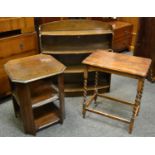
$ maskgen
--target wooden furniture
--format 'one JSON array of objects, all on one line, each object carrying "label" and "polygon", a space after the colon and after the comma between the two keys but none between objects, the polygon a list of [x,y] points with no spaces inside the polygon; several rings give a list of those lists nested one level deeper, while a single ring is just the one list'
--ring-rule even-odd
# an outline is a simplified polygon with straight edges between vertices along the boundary
[{"label": "wooden furniture", "polygon": [[[83,61],[83,64],[87,65],[84,74],[84,92],[83,113],[83,117],[85,118],[86,111],[87,111],[104,116],[117,120],[121,121],[125,123],[129,124],[129,133],[131,133],[133,129],[134,121],[139,112],[141,100],[143,89],[144,81],[148,71],[151,61],[150,59],[137,57],[133,56],[130,56],[123,54],[108,52],[103,50],[99,50],[99,51],[94,52]],[[100,71],[125,76],[136,79],[138,80],[137,93],[136,98],[134,103],[119,99],[103,94],[99,93],[97,88],[98,82],[98,71]],[[103,97],[107,99],[113,100],[127,105],[132,106],[133,110],[132,115],[130,120],[104,112],[95,109],[90,107],[91,102],[94,100],[95,104],[96,102],[97,96]],[[95,89],[94,94],[88,101],[87,98],[87,88],[88,72],[91,68],[96,70],[95,83]]]},{"label": "wooden furniture", "polygon": [[129,22],[124,21],[120,21],[109,17],[105,18],[106,17],[90,17],[90,19],[95,20],[97,20],[105,22],[112,25],[114,33],[112,44],[112,49],[116,52],[120,52],[126,50],[131,50],[132,39],[133,31],[133,24]]},{"label": "wooden furniture", "polygon": [[[40,39],[41,51],[42,53],[49,54],[53,56],[67,66],[67,68],[64,73],[65,73],[64,78],[65,87],[64,91],[69,95],[77,94],[82,93],[83,89],[83,77],[84,67],[81,63],[83,59],[87,57],[93,50],[98,49],[111,49],[112,37],[112,27],[105,23],[99,21],[85,20],[77,19],[79,20],[65,20],[53,22],[41,25],[39,35]],[[109,91],[110,87],[110,74],[100,73],[99,74],[100,77],[105,77],[99,81],[98,89],[103,92],[104,91]],[[91,71],[90,69],[89,74],[92,78],[90,78],[88,88],[89,92],[95,89],[91,86],[93,86],[93,78],[95,74],[92,69]]]},{"label": "wooden furniture", "polygon": [[[36,55],[23,58],[12,60],[5,64],[5,69],[9,77],[12,88],[12,95],[15,115],[21,114],[22,119],[24,126],[25,133],[27,133],[35,135],[37,130],[41,129],[55,123],[59,122],[63,123],[64,115],[64,95],[63,91],[64,87],[63,80],[63,73],[65,69],[65,66],[59,62],[54,58],[48,55],[40,54]],[[58,79],[58,88],[51,83],[51,77],[56,76]],[[59,108],[55,103],[59,98]]]},{"label": "wooden furniture", "polygon": [[18,30],[22,32],[20,33],[26,33],[35,31],[34,30],[34,19],[31,17],[0,17],[0,32],[5,32]]},{"label": "wooden furniture", "polygon": [[0,98],[4,97],[10,94],[10,90],[8,78],[4,70],[4,64],[8,61],[16,58],[23,57],[36,54],[37,52],[38,54],[38,47],[37,36],[35,32],[34,31],[34,23],[33,18],[12,17],[8,18],[2,18],[1,16],[0,21]]},{"label": "wooden furniture", "polygon": [[148,58],[152,59],[152,63],[149,72],[148,77],[147,77],[150,82],[155,82],[155,32],[154,27],[155,23],[155,19],[154,17],[150,17],[144,18],[146,17],[140,17],[139,20],[139,28],[138,35],[136,43],[136,45],[134,53],[135,56],[139,56],[141,57]]},{"label": "wooden furniture", "polygon": [[129,23],[125,22],[117,21],[113,21],[111,22],[107,22],[112,25],[114,31],[114,35],[112,45],[113,50],[116,52],[120,52],[124,50],[130,50],[131,43],[132,39],[132,35],[133,25]]},{"label": "wooden furniture", "polygon": [[61,20],[67,19],[67,17],[35,17],[36,23],[37,25],[41,25],[47,23]]},{"label": "wooden furniture", "polygon": [[72,19],[89,19],[89,17],[35,17],[36,25],[40,25],[51,22],[63,20]]},{"label": "wooden furniture", "polygon": [[133,26],[132,37],[131,41],[132,40],[131,42],[130,49],[128,50],[133,51],[134,51],[136,43],[136,40],[138,35],[139,21],[140,18],[138,17],[118,17],[117,20],[120,21],[131,23]]}]

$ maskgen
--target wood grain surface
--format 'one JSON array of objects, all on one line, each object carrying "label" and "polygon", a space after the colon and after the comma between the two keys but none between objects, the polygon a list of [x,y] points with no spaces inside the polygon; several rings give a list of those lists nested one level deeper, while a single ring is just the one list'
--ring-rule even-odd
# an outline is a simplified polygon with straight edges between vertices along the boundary
[{"label": "wood grain surface", "polygon": [[13,82],[27,83],[30,82],[44,78],[54,75],[60,74],[60,73],[64,72],[64,71],[66,67],[61,63],[51,56],[43,54],[38,54],[36,55],[27,57],[13,60],[9,61],[6,65],[5,63],[5,69],[8,74],[10,78]]},{"label": "wood grain surface", "polygon": [[129,74],[137,75],[138,76],[144,77],[146,76],[151,63],[151,59],[138,57],[134,56],[125,55],[125,54],[116,53],[108,52],[105,50],[96,50],[98,51],[94,52],[83,61],[83,63],[88,65],[110,70],[117,71]]}]

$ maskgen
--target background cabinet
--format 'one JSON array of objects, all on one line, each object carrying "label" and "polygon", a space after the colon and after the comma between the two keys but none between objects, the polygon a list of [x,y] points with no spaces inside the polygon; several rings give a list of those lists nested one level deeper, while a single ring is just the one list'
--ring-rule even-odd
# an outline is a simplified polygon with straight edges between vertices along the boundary
[{"label": "background cabinet", "polygon": [[32,18],[24,18],[20,17],[16,18],[15,17],[11,18],[0,18],[0,98],[1,98],[9,94],[10,94],[10,88],[8,78],[4,70],[4,64],[10,60],[13,59],[21,57],[23,57],[35,54],[38,52],[38,48],[37,35],[34,31],[34,19]]},{"label": "background cabinet", "polygon": [[150,70],[148,75],[148,79],[152,82],[155,82],[155,31],[154,27],[155,23],[155,18],[153,17],[140,17],[139,23],[139,27],[138,36],[134,53],[135,56],[139,56],[149,58],[153,59],[152,60],[152,62]]},{"label": "background cabinet", "polygon": [[119,19],[114,19],[109,17],[105,18],[106,17],[89,17],[93,20],[99,20],[105,22],[106,22],[111,25],[112,25],[114,34],[112,43],[112,47],[115,52],[120,52],[126,50],[132,50],[131,48],[132,40],[133,28],[133,24],[122,20],[118,18]]},{"label": "background cabinet", "polygon": [[138,17],[118,17],[117,20],[119,21],[128,22],[126,23],[131,23],[133,25],[132,38],[131,44],[130,47],[130,51],[134,51],[137,37],[138,35],[139,21],[140,18]]},{"label": "background cabinet", "polygon": [[113,21],[111,22],[107,22],[112,25],[114,33],[113,41],[112,43],[112,47],[115,52],[118,52],[126,50],[130,50],[131,42],[132,38],[132,34],[133,26],[132,24],[125,22],[117,21]]},{"label": "background cabinet", "polygon": [[[87,20],[83,20],[80,19],[76,20],[65,20],[54,22],[49,23],[41,25],[39,33],[40,38],[41,52],[46,54],[50,54],[67,66],[67,68],[65,71],[64,81],[65,87],[65,93],[79,93],[83,92],[83,77],[84,67],[81,63],[90,53],[97,49],[111,49],[112,39],[112,26],[108,24],[99,21]],[[99,83],[98,87],[100,91],[109,91],[110,85],[110,74],[103,73],[99,73]],[[95,74],[93,70],[89,70],[89,77],[91,77],[88,82],[88,90],[93,92],[94,88],[94,83]]]}]

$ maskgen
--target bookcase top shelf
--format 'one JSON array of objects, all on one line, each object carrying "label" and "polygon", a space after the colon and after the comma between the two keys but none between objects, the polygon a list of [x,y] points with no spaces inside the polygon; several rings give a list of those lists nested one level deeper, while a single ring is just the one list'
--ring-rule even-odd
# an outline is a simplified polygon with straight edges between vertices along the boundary
[{"label": "bookcase top shelf", "polygon": [[111,25],[100,21],[90,20],[82,19],[84,20],[66,20],[51,22],[46,24],[42,24],[39,29],[40,29],[40,35],[59,36],[68,36],[85,35],[98,35],[107,34],[111,34],[113,33]]}]

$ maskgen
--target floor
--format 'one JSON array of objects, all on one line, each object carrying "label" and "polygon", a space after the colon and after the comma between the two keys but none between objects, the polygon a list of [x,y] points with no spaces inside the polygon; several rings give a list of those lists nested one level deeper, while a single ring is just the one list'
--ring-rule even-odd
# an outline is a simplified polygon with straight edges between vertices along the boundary
[{"label": "floor", "polygon": [[[83,97],[65,97],[66,111],[66,118],[63,125],[59,124],[56,124],[47,128],[37,132],[37,137],[154,137],[155,135],[155,94],[155,84],[151,83],[146,80],[145,82],[144,91],[142,96],[141,109],[140,113],[135,122],[134,130],[132,134],[128,134],[128,125],[124,123],[107,118],[87,112],[85,120],[82,117],[81,110],[82,112],[82,105]],[[9,99],[0,104],[0,137],[29,137],[33,135],[24,134],[22,123],[19,119],[15,118],[13,110],[12,101]],[[120,96],[120,98],[129,100],[134,101],[135,96],[136,92],[136,87],[137,81],[133,79],[123,77],[114,75],[112,75],[111,92],[109,93],[117,97]],[[102,108],[109,112],[118,114],[122,116],[127,117],[131,115],[131,109],[126,105],[115,104],[117,102],[110,101],[99,97],[98,102],[98,107]]]}]

